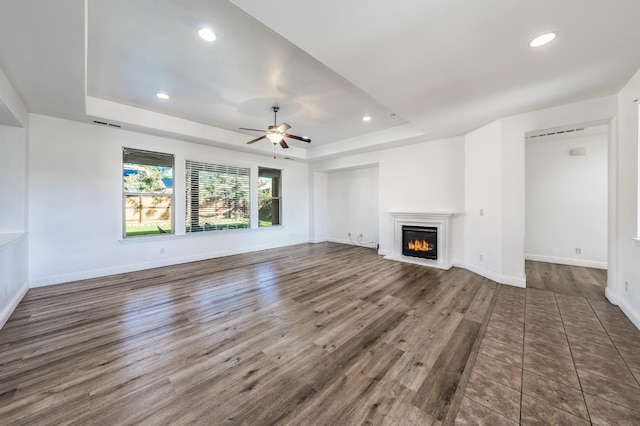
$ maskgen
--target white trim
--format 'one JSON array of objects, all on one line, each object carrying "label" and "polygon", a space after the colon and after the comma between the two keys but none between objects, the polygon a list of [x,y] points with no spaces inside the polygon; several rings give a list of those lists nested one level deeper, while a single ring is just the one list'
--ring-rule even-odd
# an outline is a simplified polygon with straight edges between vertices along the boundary
[{"label": "white trim", "polygon": [[327,240],[325,241],[336,243],[350,245],[356,245],[348,239],[332,238],[327,238]]},{"label": "white trim", "polygon": [[500,281],[499,281],[501,284],[513,286],[521,288],[526,288],[526,277],[515,277],[502,275]]},{"label": "white trim", "polygon": [[378,254],[382,256],[389,256],[393,255],[393,252],[385,249],[378,249]]},{"label": "white trim", "polygon": [[265,244],[257,246],[252,246],[252,250],[240,249],[235,249],[218,251],[200,254],[153,261],[142,263],[132,264],[106,268],[89,270],[47,277],[34,280],[31,280],[31,287],[33,288],[75,281],[94,278],[117,274],[173,265],[222,257],[287,246],[308,243],[307,239],[302,240],[294,240],[283,243],[269,244]]},{"label": "white trim", "polygon": [[588,260],[564,258],[549,256],[530,254],[525,254],[525,260],[537,261],[542,262],[560,264],[574,266],[585,267],[608,270],[608,264],[607,262]]},{"label": "white trim", "polygon": [[516,277],[501,275],[499,275],[485,269],[472,265],[468,265],[462,261],[453,261],[453,266],[456,267],[465,269],[471,272],[492,280],[497,282],[501,284],[513,286],[521,288],[526,288],[526,277]]},{"label": "white trim", "polygon": [[[393,219],[394,223],[393,232],[393,252],[385,256],[385,259],[404,262],[448,270],[453,266],[449,261],[449,222],[454,213],[427,213],[405,212],[389,212]],[[407,256],[402,255],[402,226],[412,226],[435,227],[438,233],[437,247],[438,259],[434,260]]]},{"label": "white trim", "polygon": [[611,303],[614,305],[619,305],[619,299],[618,297],[611,288],[612,287],[608,286],[605,289],[605,296],[609,301]]},{"label": "white trim", "polygon": [[640,330],[640,315],[625,301],[621,301],[618,305],[623,312],[638,329]]},{"label": "white trim", "polygon": [[8,247],[16,243],[26,236],[26,233],[0,233],[0,250],[3,250]]},{"label": "white trim", "polygon": [[0,329],[2,329],[15,309],[26,294],[30,287],[28,281],[25,281],[22,285],[19,290],[14,296],[11,300],[0,312]]},{"label": "white trim", "polygon": [[486,269],[478,267],[474,265],[465,265],[465,269],[466,269],[474,273],[494,281],[500,283],[501,276],[500,275]]},{"label": "white trim", "polygon": [[421,259],[416,257],[400,256],[400,257],[393,255],[388,255],[384,257],[385,260],[400,261],[406,263],[414,264],[418,265],[431,267],[439,269],[448,270],[452,268],[453,264],[441,264],[434,261],[430,261],[427,259]]}]

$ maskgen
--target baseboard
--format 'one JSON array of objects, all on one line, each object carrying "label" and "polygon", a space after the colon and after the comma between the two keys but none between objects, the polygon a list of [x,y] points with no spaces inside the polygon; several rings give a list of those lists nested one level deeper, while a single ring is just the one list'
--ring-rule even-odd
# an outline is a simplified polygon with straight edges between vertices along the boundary
[{"label": "baseboard", "polygon": [[537,261],[542,262],[560,264],[572,266],[576,266],[593,268],[600,269],[608,269],[608,263],[599,261],[578,259],[564,258],[549,256],[530,254],[525,254],[525,260]]},{"label": "baseboard", "polygon": [[623,312],[638,329],[640,330],[640,314],[634,310],[632,306],[627,303],[627,301],[619,301],[621,302],[617,304]]},{"label": "baseboard", "polygon": [[513,286],[521,288],[526,288],[526,277],[515,277],[502,275],[501,278],[500,282],[501,284]]},{"label": "baseboard", "polygon": [[605,290],[605,295],[608,301],[614,305],[617,305],[622,311],[636,327],[640,330],[640,313],[636,312],[632,306],[626,301],[613,292],[608,285]]},{"label": "baseboard", "polygon": [[327,241],[337,243],[351,245],[357,245],[352,241],[351,241],[348,239],[331,238],[327,238]]},{"label": "baseboard", "polygon": [[[347,239],[332,238],[328,238],[327,241],[342,244],[350,245],[367,248],[375,249],[376,247],[371,246],[367,245],[364,243],[360,244],[355,241],[354,241]],[[372,243],[370,244],[374,244],[376,243]]]},{"label": "baseboard", "polygon": [[609,301],[611,304],[615,305],[619,305],[619,297],[612,291],[611,290],[609,286],[608,285],[605,289],[605,296]]},{"label": "baseboard", "polygon": [[53,276],[32,280],[30,284],[32,288],[58,284],[101,277],[111,275],[137,271],[198,261],[264,250],[300,244],[308,243],[308,240],[299,240],[289,241],[285,243],[267,244],[256,246],[252,246],[252,250],[240,249],[232,249],[193,255],[153,261],[149,262],[126,265],[120,265],[113,267],[83,271]]},{"label": "baseboard", "polygon": [[526,288],[526,277],[516,277],[503,275],[492,272],[474,265],[470,265],[460,261],[453,262],[453,266],[463,268],[489,279],[501,284],[513,286],[522,288]]},{"label": "baseboard", "polygon": [[29,282],[27,281],[23,283],[19,290],[4,308],[0,312],[0,330],[2,329],[8,320],[11,315],[25,295],[30,287]]}]

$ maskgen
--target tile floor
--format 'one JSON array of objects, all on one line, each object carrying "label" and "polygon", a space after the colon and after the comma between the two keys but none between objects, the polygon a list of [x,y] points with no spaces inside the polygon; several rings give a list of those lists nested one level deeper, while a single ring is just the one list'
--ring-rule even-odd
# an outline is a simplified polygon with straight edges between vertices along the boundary
[{"label": "tile floor", "polygon": [[640,332],[624,315],[619,308],[602,299],[590,299],[533,288],[524,289],[501,286],[455,421],[456,425],[590,425],[640,425]]}]

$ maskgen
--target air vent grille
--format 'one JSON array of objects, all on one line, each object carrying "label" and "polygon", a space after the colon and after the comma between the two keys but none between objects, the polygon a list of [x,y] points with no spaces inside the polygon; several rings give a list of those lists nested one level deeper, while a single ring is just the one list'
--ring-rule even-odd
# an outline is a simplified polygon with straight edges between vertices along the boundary
[{"label": "air vent grille", "polygon": [[105,126],[117,128],[121,128],[121,125],[119,125],[114,123],[110,123],[102,121],[95,120],[93,121],[96,125],[97,124]]},{"label": "air vent grille", "polygon": [[541,133],[528,135],[526,139],[534,139],[552,136],[557,136],[565,134],[570,134],[580,132],[587,130],[588,129],[585,127],[580,128],[565,129],[552,131],[546,131]]}]

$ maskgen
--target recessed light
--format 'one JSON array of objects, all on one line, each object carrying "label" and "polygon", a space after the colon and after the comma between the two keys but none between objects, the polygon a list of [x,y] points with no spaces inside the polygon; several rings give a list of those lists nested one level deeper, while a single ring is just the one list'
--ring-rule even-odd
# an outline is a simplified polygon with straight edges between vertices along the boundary
[{"label": "recessed light", "polygon": [[210,42],[212,42],[216,40],[216,36],[214,32],[211,29],[207,28],[201,28],[198,32],[199,36],[204,40]]},{"label": "recessed light", "polygon": [[549,43],[555,39],[557,34],[555,32],[551,32],[539,36],[532,40],[529,44],[530,47],[539,47],[545,45]]},{"label": "recessed light", "polygon": [[372,119],[371,116],[367,115],[366,115],[364,116],[363,116],[362,120],[366,122],[366,121],[370,121]]},{"label": "recessed light", "polygon": [[159,92],[155,94],[158,98],[163,99],[165,100],[170,98],[169,95],[163,92]]}]

